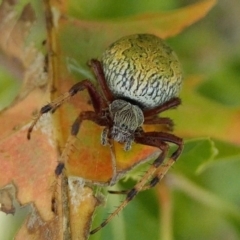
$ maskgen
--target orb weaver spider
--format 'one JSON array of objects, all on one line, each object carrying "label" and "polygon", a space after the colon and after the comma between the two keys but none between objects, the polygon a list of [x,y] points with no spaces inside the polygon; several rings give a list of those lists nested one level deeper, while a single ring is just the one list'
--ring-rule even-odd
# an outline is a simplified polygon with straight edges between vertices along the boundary
[{"label": "orb weaver spider", "polygon": [[[101,141],[102,145],[107,145],[110,139],[123,144],[124,151],[130,151],[133,142],[140,144],[152,146],[161,149],[160,153],[140,180],[132,189],[125,191],[108,191],[111,193],[126,193],[126,198],[111,215],[96,228],[89,233],[94,234],[103,227],[116,215],[141,191],[149,189],[155,186],[164,176],[180,155],[183,148],[183,140],[180,138],[166,131],[158,132],[145,132],[142,126],[145,124],[154,124],[166,125],[171,132],[173,125],[172,119],[159,117],[159,114],[169,109],[177,107],[181,102],[178,96],[182,82],[182,74],[180,64],[174,52],[159,38],[153,35],[147,34],[137,34],[122,38],[111,45],[104,53],[101,62],[95,59],[90,60],[90,65],[100,86],[102,93],[100,93],[90,80],[84,80],[73,85],[70,90],[55,100],[41,108],[37,117],[28,130],[28,139],[29,139],[34,126],[42,115],[48,112],[53,112],[64,103],[79,92],[86,89],[90,97],[93,107],[93,111],[84,111],[80,113],[73,123],[70,136],[55,171],[57,176],[61,174],[67,159],[69,146],[72,145],[79,131],[82,122],[86,120],[92,121],[102,127]],[[167,156],[169,148],[169,142],[174,144],[178,147],[165,162],[164,161]]]}]

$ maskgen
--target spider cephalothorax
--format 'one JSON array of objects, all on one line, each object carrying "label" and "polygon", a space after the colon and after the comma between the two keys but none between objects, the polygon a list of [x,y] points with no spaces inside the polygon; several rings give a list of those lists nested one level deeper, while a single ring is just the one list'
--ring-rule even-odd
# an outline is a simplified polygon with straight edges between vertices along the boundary
[{"label": "spider cephalothorax", "polygon": [[111,138],[118,142],[126,144],[124,146],[124,150],[130,150],[132,142],[134,141],[134,134],[138,127],[142,126],[142,125],[144,121],[144,116],[142,110],[136,105],[134,105],[126,101],[119,99],[118,100],[114,100],[109,106],[109,111],[113,122],[113,126],[111,127],[109,136],[105,136]]},{"label": "spider cephalothorax", "polygon": [[[72,126],[71,134],[57,166],[55,173],[60,175],[67,160],[68,153],[71,145],[78,134],[82,121],[89,120],[103,127],[101,138],[101,143],[106,146],[110,139],[123,144],[124,150],[129,151],[133,142],[159,148],[161,151],[158,157],[154,161],[149,169],[142,178],[131,190],[121,192],[126,194],[126,200],[98,227],[89,233],[95,233],[104,226],[132,200],[140,191],[148,189],[155,186],[163,177],[179,156],[183,148],[183,142],[181,138],[167,132],[144,132],[142,126],[145,124],[165,124],[171,131],[173,123],[171,119],[159,117],[159,113],[177,106],[180,104],[179,94],[182,82],[182,74],[180,64],[174,52],[159,38],[153,35],[147,34],[137,34],[122,38],[109,46],[103,54],[101,62],[97,60],[91,60],[90,64],[95,74],[102,91],[102,95],[89,80],[84,80],[73,85],[70,90],[61,97],[43,107],[37,117],[28,130],[28,137],[30,140],[30,135],[34,126],[41,115],[49,112],[54,112],[60,105],[68,100],[78,92],[86,89],[90,96],[94,111],[84,111],[79,114]],[[167,155],[169,147],[168,143],[173,143],[178,146],[166,162],[162,164]]]}]

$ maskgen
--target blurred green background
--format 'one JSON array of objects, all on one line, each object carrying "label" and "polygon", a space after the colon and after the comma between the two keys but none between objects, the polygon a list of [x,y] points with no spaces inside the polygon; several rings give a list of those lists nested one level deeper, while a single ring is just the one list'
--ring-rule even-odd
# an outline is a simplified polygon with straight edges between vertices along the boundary
[{"label": "blurred green background", "polygon": [[[221,141],[209,139],[207,135],[205,139],[191,140],[186,143],[184,154],[166,179],[169,189],[170,203],[172,208],[171,215],[173,219],[170,226],[161,221],[162,209],[159,210],[159,201],[156,190],[151,190],[140,194],[119,216],[114,219],[110,225],[89,239],[111,239],[122,240],[134,239],[191,240],[216,240],[236,240],[240,239],[240,185],[239,171],[240,167],[240,153],[239,146]],[[183,67],[186,79],[192,75],[202,76],[203,82],[197,87],[197,92],[204,97],[225,107],[239,111],[240,101],[240,17],[240,0],[219,0],[216,6],[203,19],[189,27],[177,36],[167,40],[179,57]],[[138,13],[173,10],[196,2],[198,1],[171,0],[167,1],[129,0],[116,1],[112,0],[90,0],[71,1],[69,11],[72,17],[89,19],[104,19],[128,16]],[[1,63],[0,70],[0,110],[5,107],[16,97],[21,85],[21,79],[14,74],[6,70],[5,66]],[[107,213],[112,211],[124,197],[121,196],[107,196],[107,207],[98,210],[94,224],[98,225]],[[128,188],[135,183],[131,180],[120,184],[119,188]],[[204,167],[206,161],[212,162]],[[28,1],[19,1],[23,4]],[[190,114],[186,118],[186,124]]]},{"label": "blurred green background", "polygon": [[[231,106],[240,106],[240,99],[239,95],[240,85],[238,78],[240,69],[240,27],[239,22],[240,2],[237,0],[219,0],[217,4],[206,17],[191,26],[185,30],[178,36],[168,40],[169,44],[174,47],[181,60],[186,77],[190,74],[202,74],[207,81],[199,87],[199,91],[207,97],[224,104]],[[140,2],[135,0],[130,1],[126,0],[120,1],[107,0],[103,1],[99,0],[94,0],[90,1],[82,0],[81,4],[76,0],[71,1],[70,10],[71,15],[77,18],[92,19],[103,19],[128,16],[135,14],[156,11],[165,11],[189,5],[198,1],[181,1],[177,0],[163,1],[150,1],[144,0]],[[21,79],[17,80],[8,73],[1,64],[0,69],[0,107],[1,109],[11,101],[17,93],[21,83]],[[20,1],[22,4],[29,1]]]}]

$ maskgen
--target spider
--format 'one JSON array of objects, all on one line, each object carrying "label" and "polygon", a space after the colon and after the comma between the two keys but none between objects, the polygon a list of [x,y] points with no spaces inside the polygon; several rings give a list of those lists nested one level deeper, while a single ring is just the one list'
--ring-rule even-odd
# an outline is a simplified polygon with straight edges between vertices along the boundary
[{"label": "spider", "polygon": [[[175,54],[170,47],[165,44],[162,39],[150,34],[136,34],[121,38],[108,47],[103,54],[101,62],[95,59],[90,60],[90,65],[101,88],[101,94],[90,80],[86,79],[73,85],[65,94],[48,104],[42,107],[38,115],[28,130],[28,140],[34,127],[40,117],[47,112],[53,112],[64,103],[79,92],[85,89],[88,91],[93,107],[93,111],[82,111],[75,120],[72,126],[70,135],[55,171],[57,176],[61,174],[67,159],[69,148],[74,142],[81,126],[81,123],[85,120],[91,121],[103,127],[101,138],[101,142],[104,146],[109,144],[109,140],[113,140],[122,144],[125,151],[130,151],[133,142],[140,144],[152,146],[161,149],[160,153],[140,180],[132,189],[125,191],[108,191],[111,193],[121,193],[126,194],[126,198],[118,207],[101,225],[90,232],[91,234],[95,233],[103,227],[116,215],[141,191],[149,189],[155,186],[164,176],[180,155],[184,145],[182,139],[170,133],[174,124],[170,118],[159,117],[159,114],[169,109],[177,107],[181,102],[178,96],[181,88],[182,80],[182,74],[180,64]],[[167,126],[169,131],[154,132],[145,132],[143,128],[143,124],[158,124]],[[169,142],[174,144],[178,147],[165,162],[169,148]]]}]

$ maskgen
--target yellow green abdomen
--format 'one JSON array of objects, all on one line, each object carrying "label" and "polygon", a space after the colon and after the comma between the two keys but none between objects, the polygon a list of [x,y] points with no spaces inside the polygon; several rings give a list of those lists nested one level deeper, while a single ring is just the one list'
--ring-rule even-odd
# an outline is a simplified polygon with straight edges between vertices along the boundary
[{"label": "yellow green abdomen", "polygon": [[117,98],[127,99],[134,102],[144,109],[149,109],[154,108],[173,98],[178,96],[181,88],[182,80],[182,74],[181,67],[176,55],[171,48],[166,45],[163,40],[153,35],[147,34],[138,34],[122,38],[109,46],[104,53],[102,58],[103,68],[107,84],[114,96]]}]

